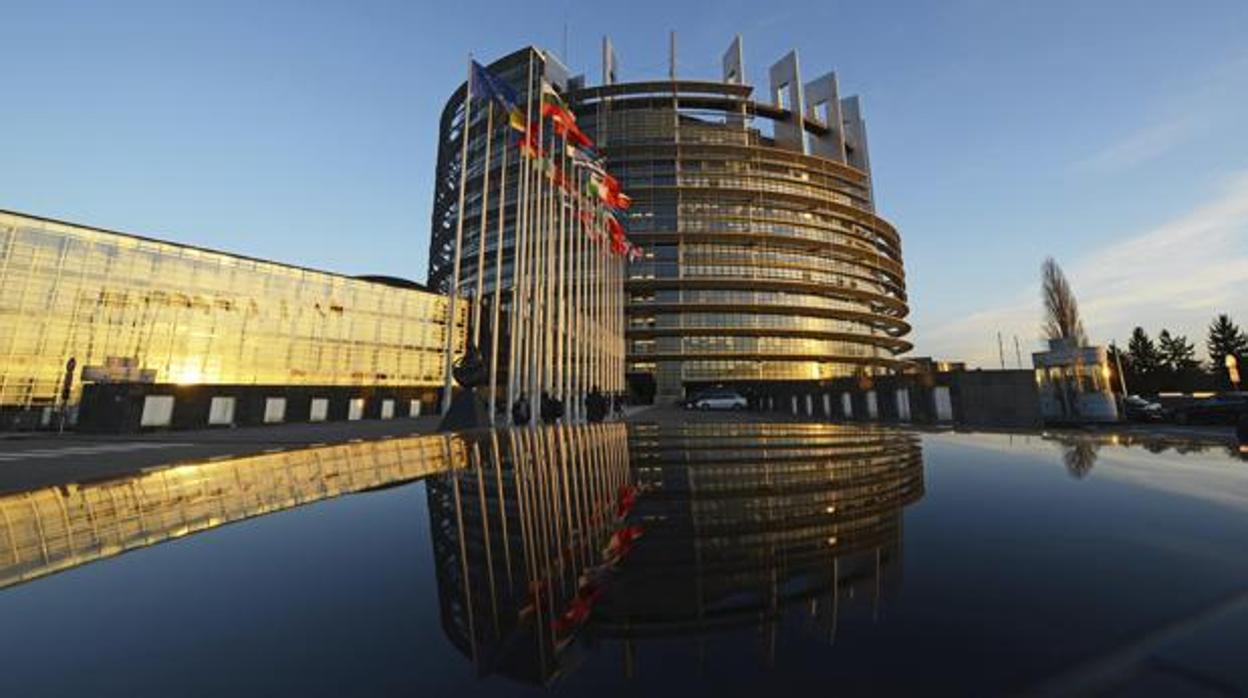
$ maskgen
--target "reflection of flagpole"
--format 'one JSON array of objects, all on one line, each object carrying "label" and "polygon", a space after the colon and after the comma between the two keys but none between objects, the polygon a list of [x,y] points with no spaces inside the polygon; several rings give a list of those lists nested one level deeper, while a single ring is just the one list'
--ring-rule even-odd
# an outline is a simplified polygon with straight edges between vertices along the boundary
[{"label": "reflection of flagpole", "polygon": [[[500,181],[497,209],[497,229],[493,295],[491,305],[491,335],[489,412],[491,425],[496,424],[497,395],[499,390],[498,377],[498,361],[500,326],[500,313],[503,259],[507,173],[508,163],[506,141],[506,128],[504,128],[504,140],[502,144],[502,153]],[[514,283],[513,285],[513,306],[514,304]],[[513,257],[513,275],[514,273],[514,255]],[[508,378],[510,385],[510,372]]]},{"label": "reflection of flagpole", "polygon": [[461,137],[460,178],[458,196],[456,234],[453,250],[453,271],[449,297],[449,304],[444,351],[444,390],[442,404],[442,414],[449,412],[452,397],[453,341],[456,319],[458,288],[460,273],[460,256],[463,232],[464,204],[467,173],[467,156],[470,127],[472,92],[472,59],[470,54],[468,62],[468,71],[464,96],[463,119],[461,127]]}]

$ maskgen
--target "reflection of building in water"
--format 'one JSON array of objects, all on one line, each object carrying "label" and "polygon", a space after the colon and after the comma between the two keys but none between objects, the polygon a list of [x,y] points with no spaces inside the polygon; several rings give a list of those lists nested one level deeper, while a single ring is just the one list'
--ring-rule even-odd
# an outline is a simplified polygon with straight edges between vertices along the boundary
[{"label": "reflection of building in water", "polygon": [[424,436],[413,438],[354,443],[177,466],[125,478],[93,483],[52,487],[0,497],[0,588],[122,553],[249,518],[345,494],[410,481],[465,463],[465,443],[456,437]]},{"label": "reflection of building in water", "polygon": [[481,675],[496,673],[543,684],[555,678],[569,662],[568,628],[561,627],[558,618],[569,610],[584,584],[583,575],[602,565],[604,548],[616,523],[617,492],[627,483],[629,472],[626,429],[619,423],[591,425],[573,429],[564,427],[479,433],[468,442],[469,468],[426,481],[443,628],[451,641],[472,661]]},{"label": "reflection of building in water", "polygon": [[[825,424],[694,424],[673,430],[635,425],[627,438],[621,425],[483,435],[469,445],[469,468],[427,481],[443,623],[447,635],[484,675],[494,673],[547,684],[573,665],[578,652],[568,633],[553,629],[588,576],[600,581],[585,630],[603,641],[624,640],[627,665],[632,668],[639,638],[703,633],[761,624],[772,639],[783,615],[800,607],[825,638],[834,635],[839,607],[855,597],[873,604],[900,576],[901,511],[923,495],[922,461],[917,437],[892,430],[851,428]],[[641,537],[603,574],[603,544],[640,525]],[[640,489],[625,520],[616,517],[620,484]]]},{"label": "reflection of building in water", "polygon": [[735,627],[756,626],[763,630],[765,662],[772,663],[779,623],[799,606],[808,626],[830,640],[835,634],[840,606],[849,599],[866,597],[873,613],[882,592],[900,581],[902,508],[923,496],[922,457],[917,437],[900,432],[819,424],[694,424],[678,430],[637,431],[631,456],[637,484],[644,493],[631,516],[645,525],[645,536],[616,572],[603,602],[595,610],[593,626],[597,636],[624,640],[627,672],[634,672],[639,640],[649,636],[702,635]]}]

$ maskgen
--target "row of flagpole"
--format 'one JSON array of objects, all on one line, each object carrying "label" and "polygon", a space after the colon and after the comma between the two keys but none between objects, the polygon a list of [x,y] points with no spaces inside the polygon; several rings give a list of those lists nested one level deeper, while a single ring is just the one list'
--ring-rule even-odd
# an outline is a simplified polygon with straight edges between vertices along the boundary
[{"label": "row of flagpole", "polygon": [[[624,391],[624,259],[640,257],[640,249],[630,243],[612,209],[624,210],[631,202],[604,168],[589,138],[575,125],[575,117],[541,74],[537,75],[537,100],[534,96],[535,55],[530,52],[525,85],[526,95],[523,112],[512,88],[470,58],[461,129],[458,202],[449,303],[450,318],[454,318],[461,290],[466,196],[474,98],[486,99],[484,153],[482,163],[474,281],[471,296],[469,351],[482,351],[482,328],[489,327],[487,395],[491,424],[496,424],[500,406],[505,408],[507,422],[515,424],[540,421],[546,408],[560,404],[564,421],[583,421],[591,409],[590,396]],[[489,324],[484,321],[485,283],[496,106],[505,119],[498,180],[494,258]],[[508,133],[520,131],[512,214],[510,275],[504,279],[504,250],[507,240]],[[453,361],[451,332],[447,331],[443,413],[450,409]],[[505,386],[500,384],[501,327],[511,328],[507,334]],[[508,289],[507,318],[502,318],[503,290]]]}]

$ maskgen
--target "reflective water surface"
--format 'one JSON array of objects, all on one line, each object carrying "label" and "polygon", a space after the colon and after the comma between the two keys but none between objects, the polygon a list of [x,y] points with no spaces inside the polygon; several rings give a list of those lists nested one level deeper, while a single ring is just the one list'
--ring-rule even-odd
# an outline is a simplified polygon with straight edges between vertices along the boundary
[{"label": "reflective water surface", "polygon": [[1248,466],[1221,447],[1111,437],[928,433],[820,424],[702,423],[673,427],[616,424],[383,440],[184,465],[105,482],[75,484],[0,497],[0,695],[732,695],[769,691],[1002,693],[1246,691],[1242,658],[1248,635]]}]

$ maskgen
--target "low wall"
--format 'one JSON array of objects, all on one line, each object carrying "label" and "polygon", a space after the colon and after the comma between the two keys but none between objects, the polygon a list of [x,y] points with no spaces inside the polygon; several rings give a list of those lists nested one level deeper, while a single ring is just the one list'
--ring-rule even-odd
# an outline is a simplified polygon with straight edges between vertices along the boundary
[{"label": "low wall", "polygon": [[957,424],[961,426],[1039,428],[1043,423],[1034,375],[1031,370],[975,371],[852,377],[826,381],[755,383],[730,386],[742,391],[749,398],[752,409],[778,411],[806,417],[836,421],[868,421]]},{"label": "low wall", "polygon": [[[293,423],[405,417],[433,413],[438,391],[423,387],[215,385],[192,385],[121,383],[93,383],[84,386],[76,427],[78,431],[96,433],[128,433],[159,429],[181,430],[236,426],[254,426],[272,423]],[[226,409],[215,415],[217,424],[211,418],[214,398],[221,398],[230,403],[228,418],[221,421]],[[281,398],[285,403],[269,403],[272,398]],[[144,423],[145,406],[148,410],[149,423]],[[318,409],[314,415],[314,399]]]}]

